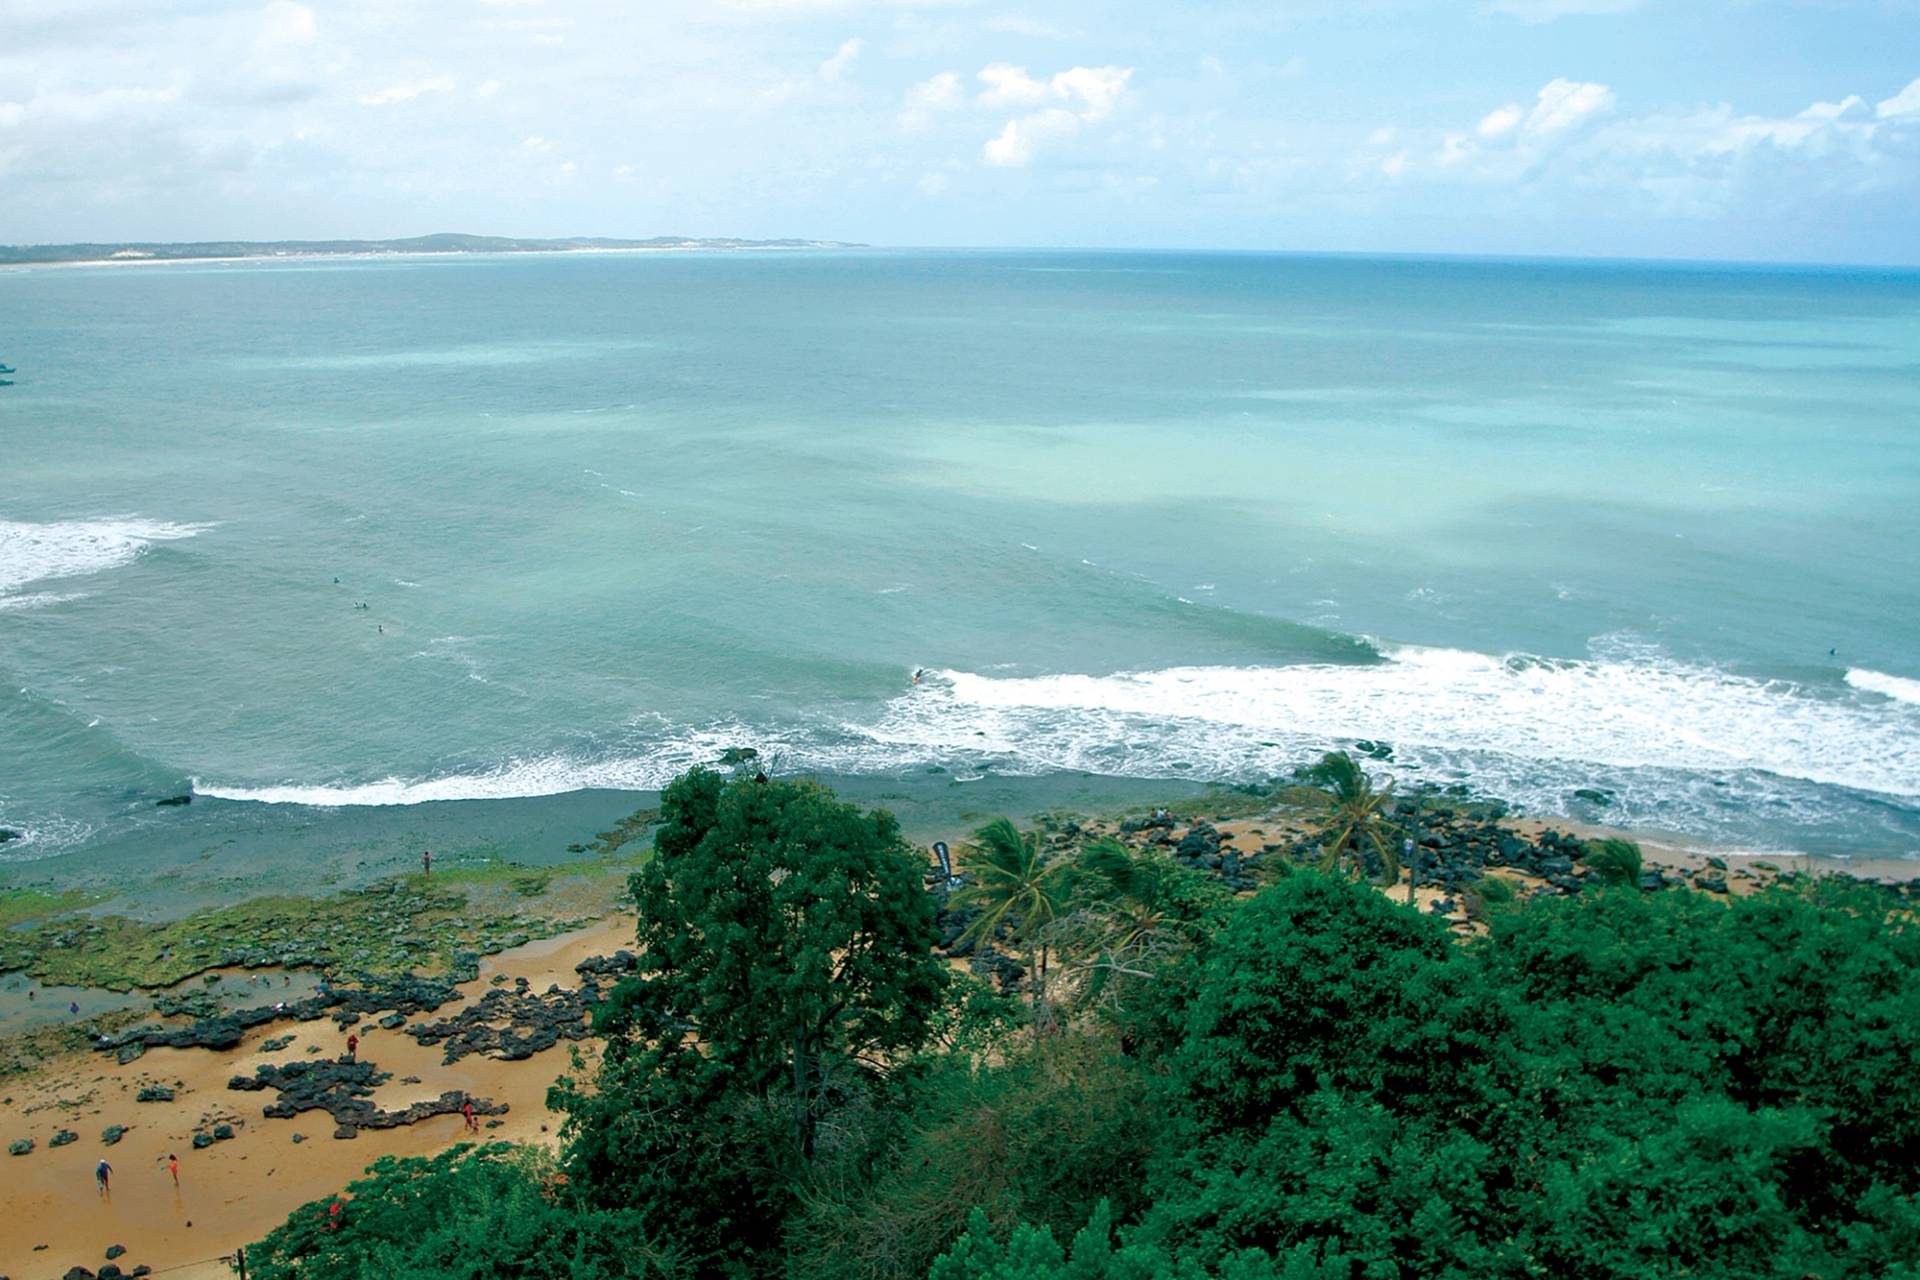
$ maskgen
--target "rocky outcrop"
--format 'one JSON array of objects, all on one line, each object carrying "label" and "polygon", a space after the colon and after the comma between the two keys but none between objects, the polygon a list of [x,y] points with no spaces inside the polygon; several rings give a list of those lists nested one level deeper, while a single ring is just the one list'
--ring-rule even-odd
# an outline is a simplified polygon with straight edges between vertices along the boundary
[{"label": "rocky outcrop", "polygon": [[551,985],[543,995],[530,994],[523,978],[515,989],[493,989],[449,1019],[406,1026],[405,1033],[424,1045],[444,1044],[443,1063],[450,1065],[473,1053],[508,1060],[522,1060],[555,1045],[562,1039],[581,1041],[590,1035],[588,1012],[598,1001],[597,987],[591,984],[574,991]]},{"label": "rocky outcrop", "polygon": [[313,1021],[329,1015],[345,1027],[373,1014],[389,1013],[401,1017],[431,1011],[460,998],[453,980],[402,976],[384,979],[364,978],[361,985],[350,987],[332,986],[300,1000],[227,1012],[199,1019],[184,1027],[146,1025],[101,1037],[95,1048],[112,1053],[123,1063],[134,1060],[151,1047],[231,1049],[239,1046],[248,1030],[282,1020]]},{"label": "rocky outcrop", "polygon": [[236,1075],[229,1080],[228,1089],[253,1092],[273,1089],[279,1096],[262,1109],[268,1118],[291,1118],[306,1111],[325,1110],[336,1122],[335,1138],[354,1138],[360,1129],[386,1129],[409,1125],[434,1116],[460,1113],[470,1100],[476,1115],[505,1115],[509,1106],[456,1091],[443,1092],[438,1098],[415,1103],[401,1111],[385,1111],[370,1101],[373,1091],[392,1077],[370,1062],[319,1061],[260,1066],[252,1077]]}]

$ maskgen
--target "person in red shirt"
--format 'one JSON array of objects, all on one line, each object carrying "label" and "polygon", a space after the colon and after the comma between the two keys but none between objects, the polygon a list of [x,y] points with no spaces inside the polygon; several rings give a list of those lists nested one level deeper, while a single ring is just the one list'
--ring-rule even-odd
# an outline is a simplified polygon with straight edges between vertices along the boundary
[{"label": "person in red shirt", "polygon": [[357,1062],[357,1051],[359,1040],[357,1034],[350,1033],[347,1039],[347,1057],[349,1062]]},{"label": "person in red shirt", "polygon": [[472,1100],[469,1096],[465,1101],[462,1109],[465,1122],[465,1128],[469,1131],[478,1133],[479,1129],[473,1106]]}]

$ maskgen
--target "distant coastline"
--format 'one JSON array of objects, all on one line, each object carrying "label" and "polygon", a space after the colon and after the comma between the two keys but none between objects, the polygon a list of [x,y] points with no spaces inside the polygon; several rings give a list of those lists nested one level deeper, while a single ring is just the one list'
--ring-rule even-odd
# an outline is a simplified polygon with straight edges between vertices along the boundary
[{"label": "distant coastline", "polygon": [[865,247],[845,242],[792,238],[758,240],[723,237],[662,236],[635,240],[600,237],[527,238],[440,233],[409,238],[376,240],[137,242],[88,242],[35,245],[0,245],[0,266],[77,265],[342,257],[349,258],[467,254],[843,249]]}]

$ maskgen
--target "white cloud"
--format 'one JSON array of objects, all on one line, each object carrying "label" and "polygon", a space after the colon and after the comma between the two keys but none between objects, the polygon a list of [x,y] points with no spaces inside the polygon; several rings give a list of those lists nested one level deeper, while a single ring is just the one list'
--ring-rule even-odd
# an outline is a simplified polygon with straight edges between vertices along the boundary
[{"label": "white cloud", "polygon": [[522,140],[521,147],[525,151],[538,153],[551,151],[554,145],[552,141],[540,135],[531,135]]},{"label": "white cloud", "polygon": [[984,144],[982,156],[987,163],[999,167],[1023,167],[1031,162],[1038,147],[1048,142],[1071,136],[1080,129],[1081,121],[1074,113],[1060,108],[1051,108],[1008,121],[999,135]]},{"label": "white cloud", "polygon": [[965,97],[959,76],[951,71],[945,71],[916,84],[908,91],[898,118],[901,127],[911,130],[926,128],[933,113],[951,110],[961,105]]},{"label": "white cloud", "polygon": [[996,63],[983,68],[977,77],[988,86],[979,97],[981,104],[990,106],[1054,104],[1007,121],[999,134],[983,145],[982,156],[987,163],[1000,167],[1020,167],[1030,163],[1041,146],[1073,136],[1085,126],[1097,124],[1111,116],[1126,93],[1134,69],[1115,66],[1090,67],[1077,66],[1058,73],[1043,83],[1029,75],[1025,68]]},{"label": "white cloud", "polygon": [[503,87],[502,82],[496,79],[490,79],[479,85],[475,90],[476,97],[491,97]]},{"label": "white cloud", "polygon": [[1916,78],[1895,96],[1878,103],[1877,114],[1883,118],[1898,118],[1920,116],[1920,78]]},{"label": "white cloud", "polygon": [[929,172],[921,177],[916,184],[918,190],[923,194],[929,196],[938,196],[947,190],[950,185],[950,180],[947,175],[936,172]]},{"label": "white cloud", "polygon": [[819,78],[824,82],[831,83],[839,81],[851,65],[859,56],[864,46],[864,41],[857,36],[846,40],[841,44],[833,55],[821,63],[818,69]]},{"label": "white cloud", "polygon": [[1516,104],[1509,104],[1494,110],[1481,119],[1476,130],[1481,137],[1497,137],[1510,132],[1525,116],[1525,112]]},{"label": "white cloud", "polygon": [[1594,116],[1610,111],[1614,104],[1614,95],[1608,86],[1596,83],[1572,81],[1557,77],[1539,91],[1536,104],[1522,126],[1524,134],[1534,137],[1542,137],[1573,129]]},{"label": "white cloud", "polygon": [[986,106],[1030,105],[1043,101],[1048,97],[1048,88],[1031,77],[1024,67],[1017,67],[1004,63],[993,63],[983,68],[976,77],[988,87],[981,93],[979,101]]},{"label": "white cloud", "polygon": [[422,80],[400,83],[360,96],[359,101],[362,105],[379,107],[412,100],[427,95],[451,92],[457,85],[452,76],[439,75]]},{"label": "white cloud", "polygon": [[1077,113],[1085,121],[1094,122],[1108,117],[1125,91],[1134,70],[1115,66],[1093,68],[1078,66],[1055,75],[1050,83],[1054,95],[1071,101],[1078,99],[1081,105]]}]

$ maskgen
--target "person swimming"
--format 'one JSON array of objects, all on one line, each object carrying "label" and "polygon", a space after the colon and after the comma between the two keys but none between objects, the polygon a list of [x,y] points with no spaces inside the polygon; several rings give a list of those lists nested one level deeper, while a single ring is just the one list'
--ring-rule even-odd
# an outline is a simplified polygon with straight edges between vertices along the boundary
[{"label": "person swimming", "polygon": [[924,668],[919,668],[914,671],[911,679],[911,683],[916,686],[920,684],[925,670]]}]

